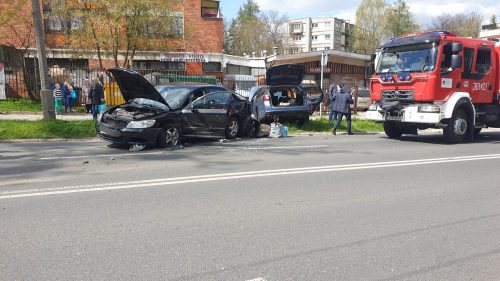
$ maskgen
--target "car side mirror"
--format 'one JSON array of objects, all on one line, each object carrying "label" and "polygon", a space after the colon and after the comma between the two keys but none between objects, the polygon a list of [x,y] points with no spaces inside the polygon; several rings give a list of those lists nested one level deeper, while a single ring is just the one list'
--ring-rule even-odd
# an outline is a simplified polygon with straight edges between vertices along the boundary
[{"label": "car side mirror", "polygon": [[462,56],[460,55],[454,55],[456,54],[452,55],[451,64],[451,68],[453,69],[457,69],[462,67]]},{"label": "car side mirror", "polygon": [[462,50],[463,45],[460,43],[453,43],[452,46],[452,52],[455,53],[461,52]]}]

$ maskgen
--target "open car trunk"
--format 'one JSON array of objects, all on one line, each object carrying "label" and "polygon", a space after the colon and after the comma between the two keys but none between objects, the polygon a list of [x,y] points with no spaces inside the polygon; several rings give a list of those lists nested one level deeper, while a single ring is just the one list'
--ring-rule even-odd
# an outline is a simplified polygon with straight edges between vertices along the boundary
[{"label": "open car trunk", "polygon": [[299,87],[293,86],[279,86],[275,87],[270,87],[269,91],[272,107],[285,107],[304,106],[304,100],[305,96],[303,91]]}]

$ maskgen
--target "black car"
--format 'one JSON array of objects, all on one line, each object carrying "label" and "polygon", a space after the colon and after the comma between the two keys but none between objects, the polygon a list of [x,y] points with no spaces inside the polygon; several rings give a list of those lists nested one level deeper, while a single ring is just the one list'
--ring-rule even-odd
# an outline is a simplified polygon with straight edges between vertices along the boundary
[{"label": "black car", "polygon": [[109,109],[99,115],[96,126],[97,130],[97,136],[102,139],[116,144],[143,145],[163,147],[180,144],[182,137],[201,137],[234,138],[251,134],[255,131],[255,124],[251,117],[251,112],[249,103],[246,99],[235,94],[222,87],[207,85],[189,85],[159,86],[155,87],[137,72],[124,69],[109,69],[118,85],[126,103]]}]

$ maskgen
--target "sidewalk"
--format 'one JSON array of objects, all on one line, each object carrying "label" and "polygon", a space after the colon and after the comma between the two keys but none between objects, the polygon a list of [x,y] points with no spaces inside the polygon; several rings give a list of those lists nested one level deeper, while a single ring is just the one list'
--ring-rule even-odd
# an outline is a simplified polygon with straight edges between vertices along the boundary
[{"label": "sidewalk", "polygon": [[[35,121],[44,119],[42,113],[22,112],[17,112],[13,113],[0,113],[0,120],[18,120]],[[68,114],[58,115],[55,117],[59,120],[72,121],[91,120],[93,119],[91,114],[75,113],[66,113]]]}]

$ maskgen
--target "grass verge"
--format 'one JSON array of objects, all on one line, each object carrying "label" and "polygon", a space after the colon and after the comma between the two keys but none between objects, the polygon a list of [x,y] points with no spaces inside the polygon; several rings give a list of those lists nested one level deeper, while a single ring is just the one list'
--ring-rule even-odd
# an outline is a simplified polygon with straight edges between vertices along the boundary
[{"label": "grass verge", "polygon": [[91,138],[96,136],[94,121],[92,120],[78,121],[64,121],[60,120],[42,121],[44,120],[36,121],[12,120],[2,120],[0,123],[0,140],[25,139],[54,139],[56,138],[69,139]]},{"label": "grass verge", "polygon": [[[327,119],[320,119],[316,120],[310,120],[302,125],[301,126],[293,123],[287,124],[290,133],[295,133],[318,132],[331,132],[333,127],[334,123],[330,123]],[[376,123],[368,120],[354,119],[352,121],[352,132],[378,132],[383,131],[383,125],[379,123]],[[341,123],[337,131],[346,131],[346,123],[345,118]]]},{"label": "grass verge", "polygon": [[5,100],[0,100],[0,112],[14,112],[18,111],[29,112],[42,112],[42,106],[40,102],[34,101],[30,99],[7,99]]}]

